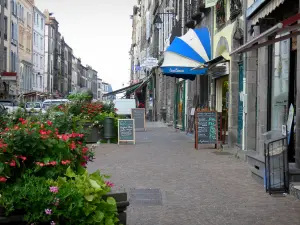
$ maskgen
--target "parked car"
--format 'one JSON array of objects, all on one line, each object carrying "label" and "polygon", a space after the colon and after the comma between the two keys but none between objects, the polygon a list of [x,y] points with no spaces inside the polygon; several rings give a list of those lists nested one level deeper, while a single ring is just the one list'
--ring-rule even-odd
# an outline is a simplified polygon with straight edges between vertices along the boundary
[{"label": "parked car", "polygon": [[0,115],[2,115],[7,114],[7,110],[3,104],[0,104]]},{"label": "parked car", "polygon": [[17,103],[11,100],[0,100],[0,104],[4,105],[4,106],[7,110],[8,113],[11,113],[17,111],[19,109],[23,111],[24,111],[24,109],[20,107],[19,107]]},{"label": "parked car", "polygon": [[42,109],[44,113],[49,107],[54,106],[55,106],[68,103],[71,102],[67,99],[49,99],[45,100],[42,104]]},{"label": "parked car", "polygon": [[25,108],[27,112],[30,112],[37,113],[42,111],[42,103],[40,102],[28,102],[25,104]]}]

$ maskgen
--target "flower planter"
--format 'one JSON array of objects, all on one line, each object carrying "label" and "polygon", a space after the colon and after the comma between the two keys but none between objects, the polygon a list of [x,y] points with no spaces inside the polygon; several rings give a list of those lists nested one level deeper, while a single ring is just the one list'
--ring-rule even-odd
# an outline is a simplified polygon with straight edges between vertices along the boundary
[{"label": "flower planter", "polygon": [[126,211],[128,206],[129,206],[129,202],[127,198],[127,193],[125,192],[121,192],[123,193],[110,193],[105,196],[109,197],[113,197],[116,200],[117,204],[118,215],[119,223],[119,224],[126,225],[127,223],[127,215]]},{"label": "flower planter", "polygon": [[[121,192],[123,193],[110,193],[105,196],[103,196],[103,199],[106,199],[108,197],[112,197],[116,200],[117,204],[117,208],[118,214],[119,223],[118,224],[126,225],[127,223],[127,215],[126,211],[128,206],[129,206],[129,202],[127,198],[127,193],[125,192]],[[23,221],[23,216],[18,213],[15,215],[9,217],[5,217],[4,213],[4,209],[0,207],[0,224],[19,225],[26,225],[26,222]]]},{"label": "flower planter", "polygon": [[92,126],[94,125],[90,122],[85,122],[83,125],[84,129],[86,130],[91,129],[89,135],[87,137],[86,142],[89,143],[97,143],[101,138],[102,140],[103,135],[101,135],[102,131],[102,129],[97,126]]}]

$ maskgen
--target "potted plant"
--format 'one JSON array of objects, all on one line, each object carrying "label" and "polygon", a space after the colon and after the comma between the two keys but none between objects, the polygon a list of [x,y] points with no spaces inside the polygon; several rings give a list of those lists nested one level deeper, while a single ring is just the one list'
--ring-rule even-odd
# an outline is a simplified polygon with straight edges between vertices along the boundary
[{"label": "potted plant", "polygon": [[[19,122],[9,124],[4,130],[0,130],[0,174],[0,205],[3,207],[1,213],[5,213],[6,217],[0,219],[0,223],[31,224],[99,224],[108,225],[119,224],[118,216],[118,212],[124,212],[129,202],[117,202],[110,193],[113,184],[107,180],[108,176],[102,175],[99,171],[89,174],[85,168],[87,162],[92,160],[93,156],[93,151],[86,146],[84,142],[84,135],[79,133],[72,132],[67,134],[60,134],[52,121],[36,122],[19,117]],[[126,225],[126,213],[122,224]],[[120,213],[119,218],[124,217],[124,213]]]}]

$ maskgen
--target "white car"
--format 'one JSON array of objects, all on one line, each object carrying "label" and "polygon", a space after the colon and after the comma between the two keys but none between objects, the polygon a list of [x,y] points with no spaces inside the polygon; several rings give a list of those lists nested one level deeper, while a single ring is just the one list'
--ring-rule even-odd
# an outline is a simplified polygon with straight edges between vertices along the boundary
[{"label": "white car", "polygon": [[18,110],[19,109],[23,111],[24,111],[24,109],[20,107],[18,107],[16,103],[14,101],[8,100],[0,100],[0,104],[2,104],[6,109],[8,113],[12,113]]},{"label": "white car", "polygon": [[35,112],[37,113],[42,111],[42,103],[40,102],[27,102],[25,106],[27,112]]},{"label": "white car", "polygon": [[67,99],[49,99],[45,100],[42,104],[42,112],[45,112],[49,107],[54,106],[55,106],[68,103],[71,102]]}]

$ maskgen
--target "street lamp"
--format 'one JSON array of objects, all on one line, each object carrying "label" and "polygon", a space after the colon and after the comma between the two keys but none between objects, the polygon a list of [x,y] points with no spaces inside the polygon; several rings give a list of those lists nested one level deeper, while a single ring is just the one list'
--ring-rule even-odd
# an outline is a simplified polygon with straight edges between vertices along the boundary
[{"label": "street lamp", "polygon": [[154,23],[157,29],[161,29],[163,23],[162,20],[158,14],[155,19]]}]

